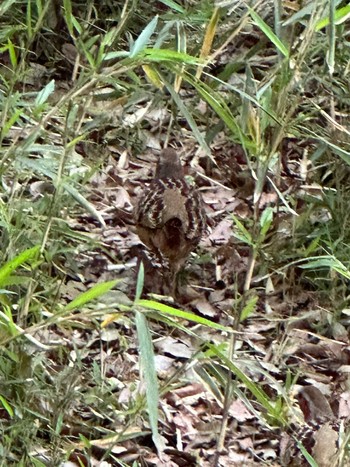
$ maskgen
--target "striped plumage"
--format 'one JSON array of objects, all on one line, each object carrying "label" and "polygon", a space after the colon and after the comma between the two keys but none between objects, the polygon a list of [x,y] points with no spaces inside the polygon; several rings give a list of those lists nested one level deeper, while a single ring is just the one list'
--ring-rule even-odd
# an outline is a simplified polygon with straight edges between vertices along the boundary
[{"label": "striped plumage", "polygon": [[179,155],[172,149],[168,148],[161,152],[157,166],[155,177],[139,198],[135,211],[135,220],[139,237],[144,244],[157,254],[160,259],[168,261],[172,279],[183,265],[191,251],[197,246],[206,228],[206,219],[201,196],[196,189],[188,184],[184,177]]}]

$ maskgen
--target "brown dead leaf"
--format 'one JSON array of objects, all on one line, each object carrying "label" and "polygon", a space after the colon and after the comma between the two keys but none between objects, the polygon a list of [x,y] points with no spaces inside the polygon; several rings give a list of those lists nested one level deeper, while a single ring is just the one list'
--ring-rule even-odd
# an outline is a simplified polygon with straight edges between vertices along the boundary
[{"label": "brown dead leaf", "polygon": [[113,203],[115,208],[128,208],[132,209],[133,206],[131,202],[130,197],[128,193],[124,188],[120,187],[115,190],[115,198],[114,203]]},{"label": "brown dead leaf", "polygon": [[255,417],[253,414],[251,414],[245,405],[241,400],[237,399],[231,405],[229,411],[230,415],[235,418],[238,422],[244,422],[251,419]]},{"label": "brown dead leaf", "polygon": [[339,400],[339,409],[338,414],[339,418],[345,419],[349,419],[350,417],[350,391],[346,391],[340,395]]},{"label": "brown dead leaf", "polygon": [[217,225],[209,237],[209,238],[214,244],[218,245],[222,244],[227,243],[232,235],[232,220],[228,219],[224,219]]},{"label": "brown dead leaf", "polygon": [[162,375],[166,376],[168,372],[168,370],[172,367],[174,363],[174,359],[163,355],[155,355],[155,366],[159,377],[162,377]]},{"label": "brown dead leaf", "polygon": [[209,303],[207,299],[203,297],[191,303],[202,315],[209,317],[213,317],[217,314],[217,310]]},{"label": "brown dead leaf", "polygon": [[333,411],[327,399],[323,393],[317,387],[309,385],[301,388],[299,392],[298,397],[299,404],[304,416],[306,422],[322,422],[331,420],[335,419]]},{"label": "brown dead leaf", "polygon": [[65,57],[69,62],[74,64],[76,59],[78,55],[78,53],[77,49],[73,44],[69,43],[64,43],[62,46],[62,52]]},{"label": "brown dead leaf", "polygon": [[335,431],[330,422],[323,425],[314,435],[315,443],[312,454],[319,467],[328,467],[337,465],[336,460],[338,449],[337,450],[338,433]]},{"label": "brown dead leaf", "polygon": [[173,338],[169,336],[167,336],[160,340],[155,343],[155,347],[160,351],[164,353],[172,355],[176,357],[186,358],[190,358],[192,356],[193,350],[188,347],[188,345]]},{"label": "brown dead leaf", "polygon": [[269,205],[274,204],[277,202],[278,198],[278,196],[276,192],[271,192],[273,193],[262,193],[262,194],[259,200],[259,208],[262,209],[266,206]]},{"label": "brown dead leaf", "polygon": [[201,394],[204,394],[205,390],[204,386],[202,384],[198,383],[193,383],[174,390],[170,393],[169,392],[167,397],[171,396],[171,398],[175,398],[172,396],[175,396],[178,401],[184,398],[195,396],[197,396]]}]

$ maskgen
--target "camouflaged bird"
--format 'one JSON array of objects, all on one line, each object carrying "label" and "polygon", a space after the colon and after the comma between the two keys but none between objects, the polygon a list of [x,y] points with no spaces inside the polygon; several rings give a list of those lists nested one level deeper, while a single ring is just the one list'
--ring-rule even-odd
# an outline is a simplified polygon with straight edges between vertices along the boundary
[{"label": "camouflaged bird", "polygon": [[185,180],[182,166],[177,152],[170,147],[161,152],[157,165],[155,176],[148,187],[142,192],[135,209],[135,221],[139,237],[146,246],[155,253],[163,265],[167,260],[170,274],[169,282],[174,293],[176,286],[176,276],[192,250],[196,248],[206,228],[206,218],[202,198],[198,191]]}]

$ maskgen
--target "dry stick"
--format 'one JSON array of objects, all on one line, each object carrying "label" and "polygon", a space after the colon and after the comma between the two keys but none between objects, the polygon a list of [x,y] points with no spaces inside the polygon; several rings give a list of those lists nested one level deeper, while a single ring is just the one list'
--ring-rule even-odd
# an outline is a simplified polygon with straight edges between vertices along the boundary
[{"label": "dry stick", "polygon": [[256,254],[255,250],[253,250],[250,255],[248,265],[248,269],[247,269],[245,281],[244,286],[244,292],[247,292],[250,288],[253,272],[255,266],[256,258]]}]

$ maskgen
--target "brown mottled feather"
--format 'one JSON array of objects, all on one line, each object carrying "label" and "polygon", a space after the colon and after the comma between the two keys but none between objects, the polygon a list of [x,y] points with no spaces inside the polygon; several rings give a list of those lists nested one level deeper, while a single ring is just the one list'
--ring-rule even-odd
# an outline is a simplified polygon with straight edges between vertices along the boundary
[{"label": "brown mottled feather", "polygon": [[191,251],[197,246],[206,228],[206,219],[201,196],[196,189],[186,182],[178,154],[172,149],[168,148],[162,151],[157,166],[155,177],[139,198],[135,211],[135,220],[139,236],[142,242],[157,254],[160,258],[168,260],[172,274],[175,275],[183,265]]}]

